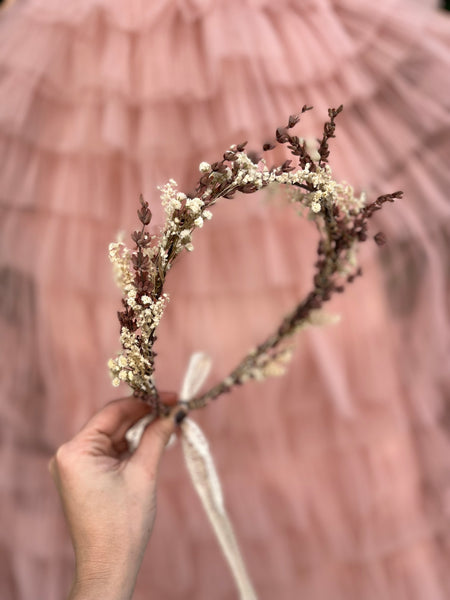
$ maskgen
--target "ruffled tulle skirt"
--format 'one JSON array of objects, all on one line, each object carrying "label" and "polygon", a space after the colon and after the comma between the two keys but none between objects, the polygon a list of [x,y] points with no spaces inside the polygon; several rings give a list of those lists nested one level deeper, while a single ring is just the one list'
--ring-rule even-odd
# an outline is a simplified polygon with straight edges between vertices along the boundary
[{"label": "ruffled tulle skirt", "polygon": [[[343,315],[339,326],[302,333],[290,372],[285,378],[246,386],[197,415],[211,441],[240,543],[261,598],[362,599],[439,599],[448,597],[450,457],[448,433],[448,319],[446,265],[449,230],[449,21],[442,15],[413,1],[301,0],[177,0],[84,0],[74,3],[20,0],[0,16],[0,322],[1,456],[2,522],[0,537],[2,597],[28,599],[38,593],[49,600],[60,598],[68,587],[72,568],[71,550],[46,465],[53,451],[113,394],[105,365],[118,347],[118,294],[112,282],[106,247],[119,231],[134,228],[138,194],[144,192],[158,221],[161,216],[156,186],[173,176],[187,192],[196,180],[199,160],[214,161],[229,144],[247,139],[256,150],[305,102],[316,107],[303,118],[301,136],[319,137],[328,106],[345,105],[331,149],[334,173],[370,195],[403,189],[406,199],[383,210],[372,233],[383,228],[390,242],[382,251],[367,243],[360,256],[366,275],[328,308]],[[217,205],[212,222],[194,236],[195,253],[181,257],[167,281],[172,298],[159,332],[157,377],[160,388],[176,389],[191,352],[202,348],[215,358],[211,382],[226,374],[248,348],[264,337],[308,287],[314,262],[315,231],[272,199],[245,197]],[[184,471],[178,447],[167,452],[161,475],[158,519],[136,590],[135,598],[234,598],[233,583]]]}]

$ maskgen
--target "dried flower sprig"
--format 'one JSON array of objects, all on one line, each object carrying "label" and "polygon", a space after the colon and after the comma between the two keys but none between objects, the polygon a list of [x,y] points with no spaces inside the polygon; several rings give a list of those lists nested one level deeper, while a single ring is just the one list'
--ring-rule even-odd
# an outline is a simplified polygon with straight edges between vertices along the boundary
[{"label": "dried flower sprig", "polygon": [[[156,331],[169,297],[163,291],[167,274],[177,256],[184,250],[193,251],[192,233],[212,217],[211,208],[219,198],[232,199],[237,192],[253,193],[267,186],[276,184],[291,189],[291,202],[308,211],[310,219],[314,221],[320,234],[312,288],[269,337],[249,352],[229,375],[205,393],[184,403],[186,411],[204,407],[209,401],[245,382],[283,374],[292,354],[290,339],[303,327],[328,321],[321,307],[336,293],[342,293],[346,285],[363,273],[356,261],[357,245],[368,238],[368,220],[386,203],[401,197],[403,192],[384,195],[368,205],[364,195],[355,196],[352,186],[334,181],[328,161],[330,153],[328,143],[335,135],[335,120],[343,108],[331,109],[314,159],[308,151],[306,142],[290,132],[311,107],[305,105],[299,114],[290,116],[286,127],[277,128],[276,141],[263,144],[264,153],[284,143],[298,163],[288,160],[268,169],[265,159],[257,159],[245,151],[246,143],[231,146],[220,161],[210,164],[203,161],[199,167],[201,175],[193,195],[187,195],[179,190],[173,179],[159,189],[166,216],[165,222],[158,235],[149,233],[147,229],[152,217],[148,203],[141,196],[138,217],[142,227],[130,236],[136,246],[131,250],[121,241],[111,244],[109,252],[118,284],[124,294],[122,311],[118,313],[121,329],[122,352],[108,362],[114,386],[124,381],[133,389],[134,395],[150,403],[158,414],[165,414],[169,409],[160,401],[154,380]],[[374,240],[379,244],[384,243],[384,235],[378,232]]]}]

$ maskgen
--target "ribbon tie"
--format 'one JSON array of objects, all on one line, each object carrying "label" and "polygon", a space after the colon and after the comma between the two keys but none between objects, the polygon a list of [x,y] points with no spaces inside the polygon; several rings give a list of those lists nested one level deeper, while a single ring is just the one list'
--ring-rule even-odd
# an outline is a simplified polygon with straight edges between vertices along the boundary
[{"label": "ribbon tie", "polygon": [[[208,441],[200,428],[192,419],[187,418],[180,424],[182,447],[185,461],[193,484],[198,494],[215,533],[221,548],[225,556],[240,594],[240,600],[258,600],[250,580],[228,516],[226,511],[220,482],[209,447]],[[211,366],[211,360],[209,356],[199,352],[191,356],[181,387],[180,402],[187,402],[193,397],[201,387],[209,374]],[[146,426],[156,417],[149,415],[142,419],[126,432],[126,438],[129,445],[130,451],[134,451],[138,445]]]}]

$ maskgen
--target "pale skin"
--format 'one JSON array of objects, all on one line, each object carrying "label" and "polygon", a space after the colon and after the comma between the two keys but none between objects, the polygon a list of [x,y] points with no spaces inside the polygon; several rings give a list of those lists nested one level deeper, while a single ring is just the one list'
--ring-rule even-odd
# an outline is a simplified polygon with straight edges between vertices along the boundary
[{"label": "pale skin", "polygon": [[[175,428],[174,416],[155,420],[147,427],[136,451],[130,455],[125,437],[126,430],[151,411],[147,405],[133,398],[125,398],[109,403],[93,417],[74,438],[60,447],[49,464],[50,471],[60,494],[74,549],[76,562],[75,574],[69,600],[92,600],[100,598],[111,600],[129,600],[132,596],[136,579],[147,543],[150,537],[156,513],[156,486],[159,464],[166,445]],[[176,402],[175,394],[164,394],[162,398],[165,403],[172,404]]]}]

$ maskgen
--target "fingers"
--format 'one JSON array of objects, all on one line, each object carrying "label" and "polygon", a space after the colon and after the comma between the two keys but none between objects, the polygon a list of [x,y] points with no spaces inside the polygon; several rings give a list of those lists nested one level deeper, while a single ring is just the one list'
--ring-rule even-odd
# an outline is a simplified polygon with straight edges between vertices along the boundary
[{"label": "fingers", "polygon": [[77,436],[78,438],[87,436],[97,432],[106,435],[114,441],[118,441],[122,439],[126,431],[136,422],[141,418],[149,413],[151,409],[148,405],[132,397],[128,397],[110,402],[90,419]]},{"label": "fingers", "polygon": [[[111,437],[122,439],[126,431],[136,422],[151,411],[149,405],[133,397],[127,397],[110,402],[106,406],[93,416],[80,433],[97,430]],[[170,392],[161,392],[160,398],[164,404],[171,405],[177,403],[177,394]]]},{"label": "fingers", "polygon": [[130,460],[133,464],[141,466],[151,478],[156,474],[162,455],[171,435],[175,429],[175,423],[173,415],[166,418],[160,418],[153,422],[147,427],[137,448]]},{"label": "fingers", "polygon": [[[103,454],[114,454],[118,452],[127,450],[128,446],[125,435],[128,430],[141,419],[152,412],[149,405],[133,397],[127,397],[110,402],[102,409],[94,415],[75,437],[72,441],[88,446]],[[162,392],[160,396],[162,402],[167,405],[177,404],[177,397],[176,393]],[[156,439],[165,439],[167,425],[162,426],[158,424],[156,431]],[[57,463],[54,457],[47,467],[55,480],[57,474]],[[173,427],[169,426],[169,430],[168,438]],[[158,419],[158,423],[163,421]]]},{"label": "fingers", "polygon": [[[121,442],[125,443],[125,435],[129,428],[134,425],[144,417],[149,416],[151,408],[146,404],[138,400],[134,399],[134,402],[143,405],[146,409],[143,414],[139,414],[139,416],[131,422],[128,420],[124,420],[113,435],[110,437],[115,444],[119,444]],[[178,399],[177,394],[170,392],[160,392],[160,399],[164,404],[169,405],[173,405],[177,403]]]}]

